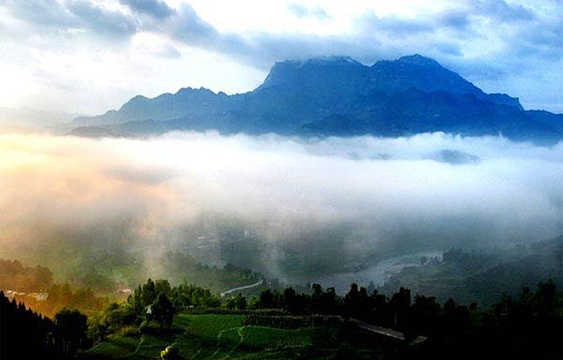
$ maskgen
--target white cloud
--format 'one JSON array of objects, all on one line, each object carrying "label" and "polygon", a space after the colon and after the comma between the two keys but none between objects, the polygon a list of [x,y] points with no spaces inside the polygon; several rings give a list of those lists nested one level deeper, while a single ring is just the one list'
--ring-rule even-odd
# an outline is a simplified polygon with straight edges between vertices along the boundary
[{"label": "white cloud", "polygon": [[[213,133],[174,133],[151,140],[103,139],[98,140],[34,135],[0,135],[0,211],[5,214],[0,227],[0,256],[10,256],[9,249],[35,242],[48,246],[50,241],[87,242],[93,246],[105,246],[126,237],[137,249],[146,246],[152,251],[190,244],[200,235],[217,234],[226,222],[250,230],[267,249],[266,258],[273,261],[288,248],[306,248],[312,250],[333,245],[343,259],[353,260],[397,248],[442,249],[454,246],[499,246],[547,239],[563,233],[563,145],[545,148],[494,138],[464,138],[438,134],[425,134],[409,138],[385,139],[367,137],[306,142],[274,136],[251,137],[241,135],[226,137]],[[480,161],[453,165],[428,158],[445,148],[479,156]]]},{"label": "white cloud", "polygon": [[[158,91],[172,92],[181,87],[200,85],[229,92],[249,91],[258,85],[274,61],[323,55],[350,55],[365,63],[415,53],[432,56],[490,92],[506,92],[521,98],[523,104],[532,107],[539,104],[550,110],[563,110],[563,99],[559,89],[563,74],[559,69],[563,66],[560,19],[563,15],[562,2],[546,0],[530,3],[503,0],[427,1],[306,1],[298,2],[287,0],[264,1],[246,0],[231,2],[215,0],[157,0],[146,2],[131,0],[78,1],[8,0],[0,5],[0,28],[5,36],[0,42],[0,47],[10,48],[0,60],[0,66],[18,67],[14,74],[32,74],[30,93],[1,98],[0,105],[13,106],[26,102],[28,106],[46,107],[50,104],[58,109],[82,112],[99,112],[118,107],[134,94],[156,95]],[[28,57],[30,50],[50,59],[54,53],[70,64],[85,61],[88,65],[68,65],[85,71],[59,71],[60,62],[38,61],[36,56]],[[138,40],[152,37],[146,47],[154,50],[139,54]],[[224,67],[234,70],[225,82],[215,76]],[[201,76],[175,80],[187,68]],[[151,64],[150,68],[171,67],[168,71],[137,69],[139,63]],[[11,84],[4,83],[0,92],[9,94]],[[21,83],[29,84],[30,78],[21,76]],[[150,89],[143,88],[143,82],[154,84]],[[193,59],[199,53],[205,61]],[[64,89],[63,83],[77,86]],[[52,92],[60,93],[53,102]],[[164,84],[175,84],[165,89]],[[206,74],[210,79],[200,80]]]}]

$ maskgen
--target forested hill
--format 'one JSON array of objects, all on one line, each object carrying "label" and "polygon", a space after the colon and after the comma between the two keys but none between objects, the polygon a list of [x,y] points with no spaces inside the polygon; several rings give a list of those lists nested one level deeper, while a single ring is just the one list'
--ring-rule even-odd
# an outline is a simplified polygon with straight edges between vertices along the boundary
[{"label": "forested hill", "polygon": [[504,94],[487,94],[458,74],[445,68],[434,60],[418,55],[411,55],[392,61],[379,61],[368,67],[346,56],[275,63],[262,85],[249,93],[230,95],[205,89],[184,88],[173,94],[167,93],[151,99],[141,96],[134,97],[116,111],[112,110],[100,116],[76,118],[73,122],[73,134],[91,136],[111,135],[120,136],[134,136],[158,134],[173,130],[217,130],[222,133],[245,133],[252,134],[275,133],[285,135],[316,136],[352,136],[366,134],[392,137],[439,131],[470,136],[489,135],[501,135],[517,141],[531,141],[542,144],[551,144],[563,139],[563,116],[543,111],[525,111],[517,99]]}]

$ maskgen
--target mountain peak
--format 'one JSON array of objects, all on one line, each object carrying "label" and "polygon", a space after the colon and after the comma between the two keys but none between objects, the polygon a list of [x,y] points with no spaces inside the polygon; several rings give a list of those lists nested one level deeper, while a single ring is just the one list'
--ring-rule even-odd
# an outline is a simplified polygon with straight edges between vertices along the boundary
[{"label": "mountain peak", "polygon": [[346,56],[324,56],[322,57],[318,57],[309,59],[301,62],[302,65],[354,65],[358,65],[363,66],[362,64],[350,57]]},{"label": "mountain peak", "polygon": [[185,95],[185,94],[194,93],[215,95],[215,93],[211,90],[207,88],[203,87],[197,88],[189,87],[185,87],[179,89],[176,94],[180,94]]},{"label": "mountain peak", "polygon": [[305,60],[288,60],[281,62],[277,62],[271,69],[263,84],[259,88],[278,87],[289,87],[302,86],[307,83],[317,85],[320,79],[328,80],[333,77],[342,78],[353,76],[359,72],[367,72],[367,67],[359,62],[347,56],[332,56],[328,57],[318,57]]},{"label": "mountain peak", "polygon": [[417,54],[413,54],[415,55],[404,56],[395,61],[405,64],[421,66],[441,66],[436,60]]}]

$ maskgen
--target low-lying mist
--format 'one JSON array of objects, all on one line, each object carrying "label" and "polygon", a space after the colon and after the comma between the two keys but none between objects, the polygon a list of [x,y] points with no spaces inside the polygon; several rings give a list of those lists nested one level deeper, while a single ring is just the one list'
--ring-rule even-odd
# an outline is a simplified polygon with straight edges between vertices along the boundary
[{"label": "low-lying mist", "polygon": [[546,239],[563,234],[563,145],[546,148],[491,137],[465,138],[438,133],[391,139],[369,137],[308,140],[270,136],[223,136],[216,133],[171,133],[157,138],[140,140],[116,138],[93,139],[35,134],[0,134],[0,257],[47,263],[56,268],[56,260],[42,260],[53,251],[59,257],[86,256],[93,251],[124,252],[139,254],[146,266],[168,250],[187,251],[207,262],[219,264],[236,263],[286,279],[309,273],[323,274],[353,269],[392,255],[457,247],[497,247]]}]

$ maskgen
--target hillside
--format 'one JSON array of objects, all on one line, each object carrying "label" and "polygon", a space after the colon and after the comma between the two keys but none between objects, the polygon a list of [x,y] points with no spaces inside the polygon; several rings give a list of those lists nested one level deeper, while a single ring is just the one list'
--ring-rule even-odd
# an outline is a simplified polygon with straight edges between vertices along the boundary
[{"label": "hillside", "polygon": [[459,301],[468,304],[473,301],[486,305],[490,305],[504,294],[515,296],[525,287],[532,288],[543,279],[552,279],[557,286],[563,286],[563,236],[555,239],[526,246],[518,246],[508,250],[491,250],[487,252],[471,252],[460,249],[453,249],[444,253],[442,260],[431,259],[422,266],[407,266],[400,272],[391,276],[381,290],[386,293],[390,293],[399,286],[405,286],[410,288],[415,292],[422,293],[434,296],[443,301],[452,296]]}]

